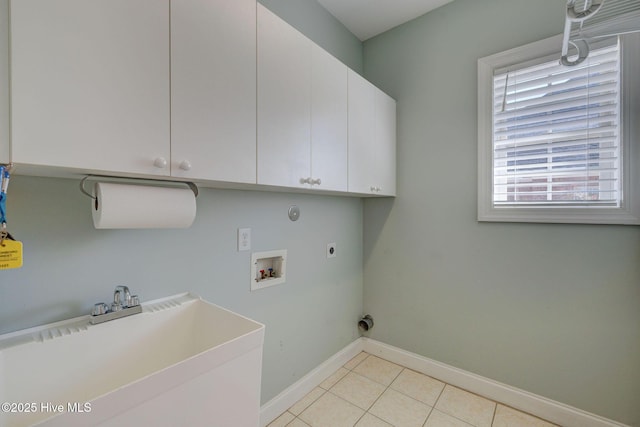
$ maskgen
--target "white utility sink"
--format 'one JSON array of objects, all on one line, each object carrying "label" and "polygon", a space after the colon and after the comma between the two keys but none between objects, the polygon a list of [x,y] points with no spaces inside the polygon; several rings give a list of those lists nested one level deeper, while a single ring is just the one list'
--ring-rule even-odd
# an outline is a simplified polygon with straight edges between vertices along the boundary
[{"label": "white utility sink", "polygon": [[259,423],[261,370],[264,325],[209,303],[190,294],[183,294],[142,304],[142,313],[95,325],[90,324],[90,315],[0,336],[0,403],[6,402],[0,412],[0,426],[24,426],[36,424],[46,426],[211,426],[256,427]]}]

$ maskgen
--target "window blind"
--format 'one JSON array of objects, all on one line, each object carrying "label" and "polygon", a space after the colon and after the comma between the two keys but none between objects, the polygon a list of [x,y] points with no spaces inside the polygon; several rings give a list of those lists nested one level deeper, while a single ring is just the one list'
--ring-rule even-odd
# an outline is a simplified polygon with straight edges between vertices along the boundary
[{"label": "window blind", "polygon": [[588,59],[578,66],[568,67],[561,65],[555,60],[512,70],[497,70],[493,79],[493,206],[524,206],[541,205],[571,207],[588,206],[620,206],[621,201],[620,96],[620,52],[619,43],[592,51]]}]

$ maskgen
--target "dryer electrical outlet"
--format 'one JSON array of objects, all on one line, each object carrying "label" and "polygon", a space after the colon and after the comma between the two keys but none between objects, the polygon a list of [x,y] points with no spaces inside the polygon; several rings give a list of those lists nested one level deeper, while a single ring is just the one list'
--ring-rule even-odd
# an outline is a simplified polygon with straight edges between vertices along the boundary
[{"label": "dryer electrical outlet", "polygon": [[326,254],[327,258],[332,258],[336,257],[337,253],[337,246],[335,242],[327,244],[327,250]]}]

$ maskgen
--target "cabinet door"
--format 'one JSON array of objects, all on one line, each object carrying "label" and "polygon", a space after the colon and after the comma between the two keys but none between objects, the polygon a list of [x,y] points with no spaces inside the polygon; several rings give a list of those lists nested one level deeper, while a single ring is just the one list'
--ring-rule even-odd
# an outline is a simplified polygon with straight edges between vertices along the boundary
[{"label": "cabinet door", "polygon": [[347,110],[348,106],[347,97],[347,66],[342,63],[314,43],[312,51],[312,87],[311,130],[311,176],[315,183],[312,187],[326,190],[347,191]]},{"label": "cabinet door", "polygon": [[20,0],[11,2],[12,156],[15,163],[78,168],[98,171],[169,175],[169,168],[165,166],[170,154],[169,115],[169,3],[155,0]]},{"label": "cabinet door", "polygon": [[256,183],[256,0],[178,0],[171,3],[171,175],[180,177],[248,183]]},{"label": "cabinet door", "polygon": [[396,101],[383,92],[379,89],[375,87],[375,138],[375,179],[376,193],[380,195],[395,196],[396,192]]},{"label": "cabinet door", "polygon": [[396,105],[395,101],[356,73],[349,69],[349,114],[348,169],[349,191],[357,193],[394,196],[396,189]]},{"label": "cabinet door", "polygon": [[375,94],[373,85],[350,69],[348,75],[348,177],[348,191],[356,193],[369,193],[374,192],[375,173],[373,164],[375,160],[374,146],[375,132]]},{"label": "cabinet door", "polygon": [[294,187],[308,187],[299,180],[310,177],[311,66],[311,41],[258,3],[258,9],[257,102],[258,106],[257,131],[257,180],[258,184]]}]

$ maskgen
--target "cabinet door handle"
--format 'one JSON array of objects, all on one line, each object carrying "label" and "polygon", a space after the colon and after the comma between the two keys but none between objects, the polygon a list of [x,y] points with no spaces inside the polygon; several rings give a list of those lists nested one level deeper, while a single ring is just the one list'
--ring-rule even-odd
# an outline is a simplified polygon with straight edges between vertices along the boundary
[{"label": "cabinet door handle", "polygon": [[300,178],[300,184],[312,184],[311,176],[306,178]]},{"label": "cabinet door handle", "polygon": [[153,165],[157,168],[161,169],[165,169],[167,166],[167,161],[166,159],[162,157],[159,157],[155,159]]},{"label": "cabinet door handle", "polygon": [[190,162],[186,160],[185,160],[180,163],[179,167],[181,170],[188,171],[190,170],[192,166]]},{"label": "cabinet door handle", "polygon": [[319,185],[321,184],[321,180],[319,177],[318,179],[312,180],[310,182],[311,185]]}]

